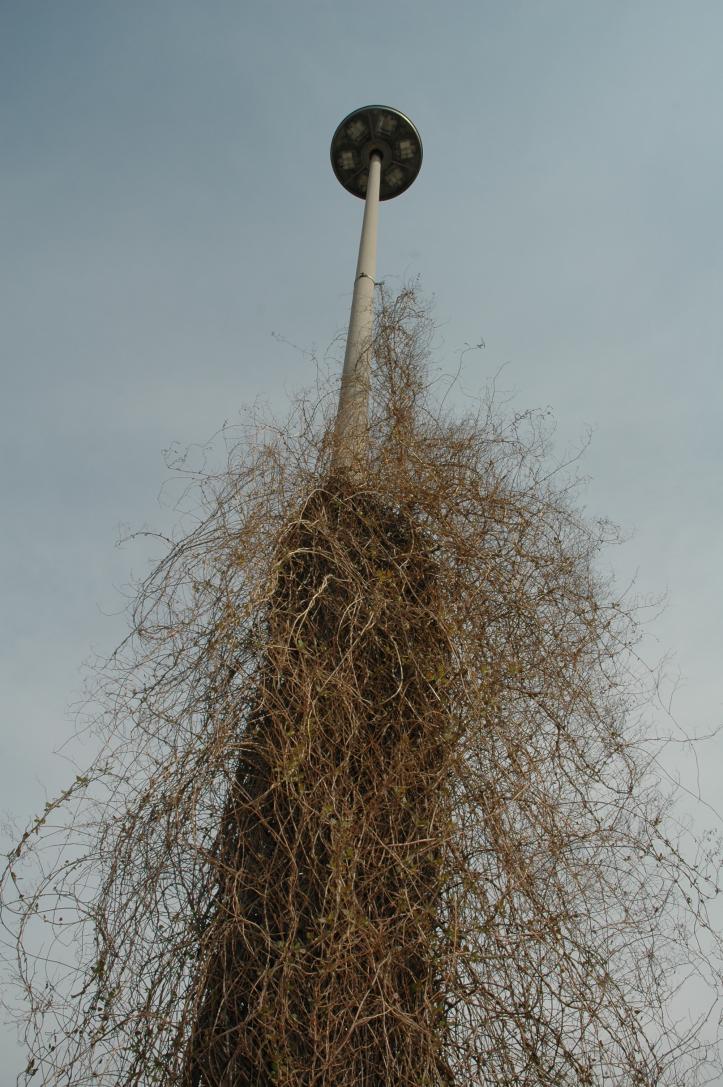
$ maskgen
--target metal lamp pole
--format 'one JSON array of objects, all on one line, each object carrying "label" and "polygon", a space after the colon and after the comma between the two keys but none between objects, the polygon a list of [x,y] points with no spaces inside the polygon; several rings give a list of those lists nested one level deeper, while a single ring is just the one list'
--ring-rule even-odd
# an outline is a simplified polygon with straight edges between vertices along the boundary
[{"label": "metal lamp pole", "polygon": [[406,116],[393,108],[381,106],[368,106],[355,111],[343,120],[335,132],[331,146],[332,167],[340,183],[349,191],[365,200],[365,204],[333,445],[332,470],[355,472],[363,465],[366,448],[373,320],[373,298],[376,270],[376,249],[379,202],[399,195],[411,185],[419,172],[422,159],[422,143],[416,128]]}]

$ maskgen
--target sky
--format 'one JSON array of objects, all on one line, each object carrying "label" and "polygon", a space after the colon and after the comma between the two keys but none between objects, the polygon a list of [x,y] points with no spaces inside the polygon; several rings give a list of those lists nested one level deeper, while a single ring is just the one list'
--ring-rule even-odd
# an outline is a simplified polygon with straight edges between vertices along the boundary
[{"label": "sky", "polygon": [[[622,585],[635,574],[639,593],[667,596],[664,610],[651,613],[650,652],[671,655],[670,673],[680,677],[672,709],[684,733],[706,733],[723,722],[721,567],[723,425],[723,140],[721,134],[723,7],[717,0],[448,0],[289,1],[285,0],[0,0],[0,477],[3,531],[0,537],[0,819],[20,825],[73,773],[58,751],[71,731],[84,660],[111,650],[126,630],[124,587],[149,567],[148,544],[116,545],[127,528],[168,528],[176,517],[162,497],[169,474],[162,451],[204,441],[257,399],[282,412],[292,390],[308,385],[348,318],[362,205],[338,185],[329,166],[329,140],[341,117],[370,101],[394,105],[413,117],[425,144],[422,172],[408,193],[382,206],[378,274],[392,288],[418,276],[438,321],[434,363],[453,372],[466,343],[486,346],[465,356],[458,405],[496,376],[517,407],[551,409],[556,420],[554,456],[584,444],[582,506],[620,524],[629,540],[607,560]],[[679,773],[715,806],[720,800],[723,740],[702,747],[697,770],[681,751]],[[1,1087],[11,1083],[24,1060],[9,1026],[0,1037]]]}]

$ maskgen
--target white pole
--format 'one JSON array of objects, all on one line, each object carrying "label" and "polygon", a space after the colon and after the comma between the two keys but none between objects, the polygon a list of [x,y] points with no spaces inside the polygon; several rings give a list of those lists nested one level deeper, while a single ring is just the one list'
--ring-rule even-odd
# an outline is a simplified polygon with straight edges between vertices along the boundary
[{"label": "white pole", "polygon": [[367,439],[374,295],[376,268],[376,254],[381,166],[381,155],[373,152],[370,156],[367,191],[342,377],[340,395],[334,437],[332,468],[352,471],[363,463]]}]

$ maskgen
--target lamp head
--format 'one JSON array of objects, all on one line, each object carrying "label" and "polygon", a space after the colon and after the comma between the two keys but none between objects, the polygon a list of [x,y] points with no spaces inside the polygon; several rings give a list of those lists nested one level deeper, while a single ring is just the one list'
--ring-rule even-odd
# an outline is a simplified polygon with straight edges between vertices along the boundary
[{"label": "lamp head", "polygon": [[387,200],[401,194],[413,183],[421,167],[422,157],[422,143],[418,131],[409,118],[394,108],[378,105],[370,105],[353,111],[338,126],[331,142],[331,162],[335,175],[344,188],[362,199],[366,197],[370,156],[375,153],[381,157],[380,200]]}]

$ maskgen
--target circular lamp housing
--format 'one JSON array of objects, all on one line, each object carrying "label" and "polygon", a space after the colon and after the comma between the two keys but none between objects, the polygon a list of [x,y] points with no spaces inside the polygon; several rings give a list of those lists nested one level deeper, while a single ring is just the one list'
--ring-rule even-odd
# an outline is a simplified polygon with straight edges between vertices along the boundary
[{"label": "circular lamp housing", "polygon": [[345,189],[361,199],[366,197],[370,156],[376,152],[381,158],[380,200],[387,200],[399,195],[409,187],[418,175],[422,161],[422,143],[418,131],[409,118],[394,108],[378,105],[370,105],[353,111],[339,124],[331,143],[331,162],[335,175]]}]

